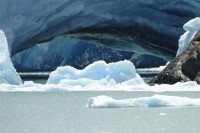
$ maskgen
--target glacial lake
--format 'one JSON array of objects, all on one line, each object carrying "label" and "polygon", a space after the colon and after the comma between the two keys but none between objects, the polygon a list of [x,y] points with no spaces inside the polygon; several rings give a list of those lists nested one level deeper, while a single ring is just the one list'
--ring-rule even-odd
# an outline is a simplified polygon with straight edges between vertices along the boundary
[{"label": "glacial lake", "polygon": [[[129,91],[62,91],[60,92],[0,92],[0,133],[199,133],[200,131],[200,106],[172,107],[153,107],[149,108],[145,107],[121,108],[107,108],[95,109],[86,107],[89,98],[95,96],[106,95],[116,99],[125,99],[141,97],[152,96],[155,94],[173,96],[177,96],[193,98],[200,98],[200,91],[168,92]],[[43,74],[38,74],[40,78],[26,78],[26,81],[31,80],[37,83],[45,84],[47,74],[41,73]],[[155,73],[143,73],[143,78],[147,83]],[[25,74],[25,77],[31,74]]]},{"label": "glacial lake", "polygon": [[76,92],[71,91],[67,92],[0,92],[0,132],[3,133],[200,133],[200,127],[199,123],[200,119],[200,106],[190,107],[162,107],[146,108],[140,107],[136,108],[114,108],[92,109],[86,107],[88,98],[95,96],[104,95],[110,96],[117,99],[124,99],[137,97],[150,96],[156,94],[188,97],[193,98],[200,98],[200,92],[136,92],[125,92],[121,91],[109,92],[98,91]]}]

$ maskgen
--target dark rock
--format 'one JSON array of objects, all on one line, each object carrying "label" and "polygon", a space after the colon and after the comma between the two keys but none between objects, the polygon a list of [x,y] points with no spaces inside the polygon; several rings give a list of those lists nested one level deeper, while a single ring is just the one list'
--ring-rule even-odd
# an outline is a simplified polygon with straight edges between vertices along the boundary
[{"label": "dark rock", "polygon": [[200,72],[198,72],[194,80],[195,81],[199,84],[200,84]]},{"label": "dark rock", "polygon": [[194,79],[197,75],[197,74],[200,70],[200,62],[198,61],[199,60],[193,57],[192,57],[188,59],[188,61],[187,59],[185,63],[183,63],[182,67],[182,71],[184,75],[186,75],[189,79],[194,80]]},{"label": "dark rock", "polygon": [[197,56],[197,59],[200,63],[200,52]]},{"label": "dark rock", "polygon": [[184,82],[192,80],[194,80],[200,83],[200,61],[199,63],[200,57],[200,31],[199,31],[191,42],[189,46],[186,51],[185,51],[180,55],[175,58],[162,72],[149,82],[152,83],[157,83],[173,84],[177,82]]}]

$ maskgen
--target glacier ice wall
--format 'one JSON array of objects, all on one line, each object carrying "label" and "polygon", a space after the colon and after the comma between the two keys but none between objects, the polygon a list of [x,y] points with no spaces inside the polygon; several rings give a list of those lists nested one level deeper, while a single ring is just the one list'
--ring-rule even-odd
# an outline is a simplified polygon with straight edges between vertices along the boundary
[{"label": "glacier ice wall", "polygon": [[68,33],[67,36],[75,37],[90,41],[111,47],[128,51],[138,51],[142,53],[152,54],[161,56],[170,60],[176,54],[178,37],[183,33],[182,26],[184,23],[190,19],[200,15],[199,0],[175,0],[171,1],[157,0],[151,0],[147,1],[141,0],[117,0],[113,1],[103,0],[42,0],[35,2],[35,0],[2,0],[0,3],[0,29],[4,30],[8,39],[9,48],[12,55],[24,49],[31,47],[35,44],[48,41],[57,36],[63,34]]},{"label": "glacier ice wall", "polygon": [[10,55],[9,53],[8,46],[5,34],[4,33],[1,29],[0,32],[0,84],[4,83],[13,84],[20,84],[22,83],[20,78],[18,74],[13,66],[13,65],[10,59]]}]

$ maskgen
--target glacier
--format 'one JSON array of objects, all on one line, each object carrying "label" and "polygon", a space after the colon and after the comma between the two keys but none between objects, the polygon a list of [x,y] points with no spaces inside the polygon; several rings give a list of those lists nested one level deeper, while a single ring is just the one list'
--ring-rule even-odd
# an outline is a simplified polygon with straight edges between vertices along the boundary
[{"label": "glacier", "polygon": [[183,32],[182,25],[189,20],[200,15],[200,4],[198,0],[193,0],[189,1],[185,0],[176,0],[170,1],[152,0],[148,1],[138,0],[133,1],[127,0],[118,0],[114,1],[100,0],[43,0],[36,2],[33,0],[15,0],[13,1],[0,1],[0,27],[6,34],[10,52],[13,55],[20,51],[33,46],[39,43],[47,42],[60,35],[64,35],[68,37],[81,39],[113,48],[127,51],[131,51],[146,54],[156,55],[169,60],[173,59],[175,57],[177,48],[177,42],[179,37]]},{"label": "glacier", "polygon": [[[1,11],[0,18],[0,27],[4,30],[7,40],[10,53],[13,55],[20,51],[36,45],[38,43],[49,41],[58,36],[62,35],[67,38],[71,38],[80,39],[109,47],[126,51],[131,51],[159,56],[168,60],[169,60],[175,56],[175,49],[177,49],[176,43],[178,36],[183,32],[182,28],[182,24],[192,17],[198,16],[198,1],[192,1],[188,3],[187,1],[180,1],[166,2],[157,0],[148,2],[137,0],[133,2],[128,1],[124,2],[120,1],[115,2],[117,6],[110,8],[110,6],[114,2],[97,1],[59,1],[52,0],[51,2],[47,1],[41,1],[32,6],[33,1],[26,1],[20,0],[12,3],[9,1],[0,2]],[[122,8],[129,3],[131,5],[126,8]],[[102,10],[96,10],[103,6]],[[139,7],[141,12],[137,12]],[[55,5],[53,7],[50,8],[51,5]],[[122,9],[120,10],[113,10],[115,9]],[[149,11],[153,13],[148,14]],[[127,15],[122,14],[126,12]],[[180,8],[177,4],[181,5]],[[159,19],[161,21],[155,21]],[[23,3],[20,7],[19,5]],[[96,12],[93,11],[94,8]]]},{"label": "glacier", "polygon": [[2,83],[9,84],[18,85],[22,83],[21,80],[21,79],[13,66],[12,62],[11,62],[8,46],[5,34],[4,33],[1,29],[0,31],[0,84],[4,84]]}]

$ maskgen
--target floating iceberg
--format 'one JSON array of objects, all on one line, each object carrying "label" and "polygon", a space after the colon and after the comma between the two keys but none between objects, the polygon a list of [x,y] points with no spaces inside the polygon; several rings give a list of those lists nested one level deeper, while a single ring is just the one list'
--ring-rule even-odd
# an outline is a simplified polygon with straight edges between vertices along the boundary
[{"label": "floating iceberg", "polygon": [[179,47],[177,52],[177,56],[184,52],[186,50],[193,38],[200,29],[200,18],[198,17],[195,18],[187,22],[183,27],[183,28],[186,32],[180,37],[179,42]]},{"label": "floating iceberg", "polygon": [[0,84],[4,83],[11,84],[22,84],[21,79],[13,66],[13,65],[10,59],[10,56],[7,42],[6,37],[3,31],[1,29],[0,31]]},{"label": "floating iceberg", "polygon": [[142,78],[136,73],[135,66],[129,61],[120,61],[115,63],[111,63],[107,64],[107,63],[103,61],[99,61],[92,64],[91,64],[84,69],[83,70],[79,70],[69,66],[59,67],[55,71],[51,73],[49,78],[47,82],[49,84],[62,84],[74,86],[80,85],[81,86],[85,86],[93,84],[106,85],[125,84],[144,84],[144,82]]},{"label": "floating iceberg", "polygon": [[107,96],[102,95],[102,96],[93,97],[89,98],[87,105],[87,107],[92,108],[120,108],[139,107],[172,107],[191,106],[199,106],[200,104],[200,99],[190,99],[192,98],[174,96],[158,95],[157,94],[150,97],[143,97],[130,99],[118,100],[112,98]]}]

